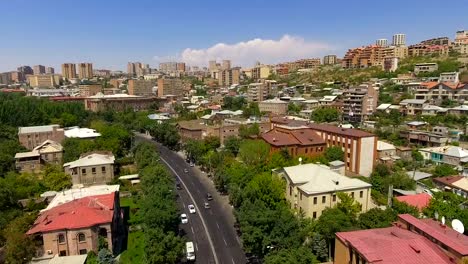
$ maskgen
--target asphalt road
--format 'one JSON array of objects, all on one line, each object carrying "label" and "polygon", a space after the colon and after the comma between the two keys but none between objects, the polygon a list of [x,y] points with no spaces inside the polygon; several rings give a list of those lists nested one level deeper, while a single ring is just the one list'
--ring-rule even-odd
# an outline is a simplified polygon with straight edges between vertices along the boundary
[{"label": "asphalt road", "polygon": [[[196,263],[235,264],[243,264],[247,262],[238,237],[233,226],[234,220],[232,208],[226,203],[226,199],[218,194],[212,184],[201,171],[194,167],[190,167],[188,163],[178,154],[170,150],[142,134],[136,134],[137,140],[142,140],[149,141],[155,144],[160,152],[161,162],[171,171],[174,176],[180,180],[182,186],[182,190],[178,190],[179,198],[180,211],[188,215],[188,224],[181,225],[185,232],[189,240],[194,242],[196,254]],[[209,201],[210,209],[205,209],[204,206],[207,192],[213,196],[213,200]],[[196,214],[190,214],[187,207],[190,203],[196,206]],[[183,172],[186,168],[189,172]]]}]

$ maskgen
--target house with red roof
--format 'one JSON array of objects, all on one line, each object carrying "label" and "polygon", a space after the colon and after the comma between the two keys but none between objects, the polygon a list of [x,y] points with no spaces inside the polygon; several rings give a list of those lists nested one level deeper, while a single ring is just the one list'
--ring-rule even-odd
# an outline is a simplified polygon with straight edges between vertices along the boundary
[{"label": "house with red roof", "polygon": [[334,264],[355,264],[359,263],[376,264],[393,264],[397,263],[414,264],[446,264],[461,263],[468,258],[468,237],[432,219],[418,219],[408,214],[403,214],[398,216],[398,221],[394,226],[383,228],[336,233],[335,246],[335,253]]},{"label": "house with red roof", "polygon": [[421,212],[424,208],[428,206],[430,201],[432,197],[429,194],[425,193],[419,193],[421,194],[407,195],[395,197],[399,202],[402,202],[415,207]]},{"label": "house with red roof", "polygon": [[111,252],[115,255],[119,254],[122,250],[122,245],[126,238],[126,234],[123,219],[123,211],[120,207],[119,196],[119,192],[115,191],[110,193],[83,197],[66,202],[41,212],[31,228],[27,233],[34,239],[39,246],[37,250],[37,257],[52,257],[55,255],[63,256],[78,255],[84,255],[91,251],[98,252],[99,239],[106,241]]}]

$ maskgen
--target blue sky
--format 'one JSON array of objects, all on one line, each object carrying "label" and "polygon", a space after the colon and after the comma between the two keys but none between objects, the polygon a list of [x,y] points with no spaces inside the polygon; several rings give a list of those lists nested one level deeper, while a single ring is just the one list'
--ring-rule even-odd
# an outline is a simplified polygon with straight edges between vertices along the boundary
[{"label": "blue sky", "polygon": [[[468,29],[468,21],[466,13],[468,2],[464,1],[409,0],[377,1],[330,0],[326,1],[260,1],[250,0],[226,1],[198,0],[160,1],[138,0],[129,1],[91,0],[16,0],[2,2],[2,14],[0,18],[0,71],[12,70],[21,65],[41,64],[58,68],[61,63],[88,61],[94,63],[94,68],[125,69],[127,61],[141,61],[155,67],[161,61],[172,59],[186,60],[191,64],[204,64],[210,59],[231,59],[235,65],[249,66],[257,60],[268,63],[301,57],[323,56],[328,53],[342,56],[347,48],[374,43],[377,38],[391,39],[393,33],[406,33],[408,44],[432,37],[447,36],[453,39],[456,30]],[[227,44],[214,46],[219,43]]]}]

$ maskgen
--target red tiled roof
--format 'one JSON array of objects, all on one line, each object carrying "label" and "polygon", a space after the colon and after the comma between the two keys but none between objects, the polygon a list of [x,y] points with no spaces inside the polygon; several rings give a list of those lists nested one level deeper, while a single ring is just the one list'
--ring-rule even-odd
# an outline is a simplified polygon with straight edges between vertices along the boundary
[{"label": "red tiled roof", "polygon": [[452,186],[453,183],[463,178],[465,176],[447,176],[445,177],[441,177],[433,178],[433,181],[439,182],[443,184],[448,186]]},{"label": "red tiled roof", "polygon": [[400,263],[413,264],[421,263],[442,264],[452,263],[447,255],[445,255],[441,249],[426,238],[410,231],[394,226],[391,227],[347,232],[340,232],[336,233],[337,238],[350,247],[354,248],[358,252],[366,259],[367,263],[390,264]]},{"label": "red tiled roof", "polygon": [[457,252],[463,256],[468,256],[468,236],[460,234],[454,230],[431,219],[418,219],[411,215],[407,214],[398,215],[399,219],[410,224],[419,230],[427,234],[446,246]]},{"label": "red tiled roof", "polygon": [[397,200],[401,202],[403,202],[416,207],[420,210],[428,206],[430,199],[431,201],[431,197],[429,194],[425,193],[420,193],[422,194],[410,195],[396,197]]},{"label": "red tiled roof", "polygon": [[115,193],[85,197],[55,207],[49,210],[42,212],[35,222],[32,228],[26,233],[29,234],[39,233],[59,230],[84,228],[106,223],[112,222],[113,216]]},{"label": "red tiled roof", "polygon": [[464,87],[468,84],[464,83],[446,82],[440,82],[442,83],[436,82],[424,82],[426,83],[421,83],[421,85],[426,87],[429,89],[435,88],[436,87],[440,84],[454,90],[459,89],[465,88]]},{"label": "red tiled roof", "polygon": [[262,134],[261,136],[265,141],[274,146],[283,146],[300,145],[305,146],[316,145],[320,145],[325,144],[325,141],[313,131],[309,129],[305,128],[306,129],[292,130],[289,133],[285,132],[280,132],[274,129]]}]

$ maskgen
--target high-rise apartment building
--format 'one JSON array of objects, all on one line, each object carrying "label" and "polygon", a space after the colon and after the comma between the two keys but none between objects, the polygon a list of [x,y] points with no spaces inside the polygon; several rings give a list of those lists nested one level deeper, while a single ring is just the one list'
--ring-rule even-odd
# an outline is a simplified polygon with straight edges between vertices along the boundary
[{"label": "high-rise apartment building", "polygon": [[324,56],[323,60],[323,64],[326,65],[333,65],[337,63],[337,56],[335,55],[327,55],[325,56]]},{"label": "high-rise apartment building", "polygon": [[46,69],[46,73],[49,74],[54,74],[55,73],[55,69],[52,67],[47,67]]},{"label": "high-rise apartment building", "polygon": [[391,57],[396,57],[400,59],[402,59],[408,57],[408,47],[406,46],[391,46],[384,49],[384,54],[386,58]]},{"label": "high-rise apartment building", "polygon": [[176,65],[176,69],[178,73],[182,73],[186,71],[186,64],[183,62],[178,62]]},{"label": "high-rise apartment building", "polygon": [[158,83],[154,80],[138,80],[132,79],[128,81],[128,87],[127,85],[129,95],[144,96],[152,96],[153,94],[153,89],[157,84]]},{"label": "high-rise apartment building", "polygon": [[385,48],[375,45],[371,45],[371,46],[355,48],[353,49],[349,49],[342,60],[342,64],[343,68],[365,68],[375,66],[381,67],[383,64],[385,56],[385,51],[384,53]]},{"label": "high-rise apartment building", "polygon": [[464,44],[468,44],[468,30],[459,30],[461,31],[457,31],[456,34],[454,41],[455,44],[457,45]]},{"label": "high-rise apartment building", "polygon": [[34,74],[33,69],[29,66],[21,66],[17,68],[17,71],[22,73],[24,76],[32,74]]},{"label": "high-rise apartment building", "polygon": [[29,75],[28,74],[27,79],[31,87],[54,88],[53,87],[60,85],[60,79],[61,79],[60,75],[54,74],[40,74],[38,75]]},{"label": "high-rise apartment building", "polygon": [[77,78],[76,69],[75,64],[73,63],[65,63],[63,64],[62,65],[62,74],[65,79],[72,79]]},{"label": "high-rise apartment building", "polygon": [[269,94],[270,94],[269,87],[267,84],[263,82],[258,82],[260,83],[252,83],[248,85],[247,94],[247,100],[250,102],[258,102],[266,100]]},{"label": "high-rise apartment building", "polygon": [[78,64],[78,68],[79,78],[82,79],[91,79],[93,76],[93,70],[92,63],[80,63]]},{"label": "high-rise apartment building", "polygon": [[224,87],[230,86],[234,84],[239,84],[240,82],[240,69],[239,67],[235,67],[235,68],[223,70],[220,70],[218,73],[219,86]]},{"label": "high-rise apartment building", "polygon": [[439,38],[434,38],[426,40],[421,41],[420,43],[426,45],[449,45],[450,43],[450,41],[448,37],[437,37]]},{"label": "high-rise apartment building", "polygon": [[386,47],[388,46],[388,40],[386,39],[378,39],[377,38],[376,43],[377,46]]},{"label": "high-rise apartment building", "polygon": [[257,64],[256,66],[252,68],[252,74],[251,72],[252,77],[254,80],[263,79],[267,79],[270,75],[272,71],[272,70],[271,66],[267,65],[262,65],[258,63]]},{"label": "high-rise apartment building", "polygon": [[227,70],[231,68],[231,61],[229,60],[224,60],[222,61],[222,65],[221,69],[223,70]]},{"label": "high-rise apartment building", "polygon": [[158,97],[161,97],[169,95],[179,96],[183,96],[184,92],[184,84],[182,80],[177,78],[161,78],[163,79],[158,79]]},{"label": "high-rise apartment building", "polygon": [[208,62],[209,66],[208,68],[210,72],[211,72],[218,69],[216,60],[212,60]]},{"label": "high-rise apartment building", "polygon": [[406,35],[404,34],[396,34],[394,35],[393,36],[393,40],[392,45],[395,46],[405,46],[406,44]]},{"label": "high-rise apartment building", "polygon": [[3,72],[5,73],[0,73],[0,84],[9,84],[11,81],[11,73],[9,72]]},{"label": "high-rise apartment building", "polygon": [[46,73],[45,68],[46,70],[45,66],[41,65],[36,65],[34,66],[33,67],[33,71],[35,75],[41,74],[45,74]]},{"label": "high-rise apartment building", "polygon": [[141,62],[128,62],[127,67],[127,73],[132,77],[139,77],[144,75],[146,71]]},{"label": "high-rise apartment building", "polygon": [[378,93],[375,88],[371,85],[359,85],[361,86],[353,87],[348,89],[344,91],[343,116],[343,120],[350,122],[355,122],[359,123],[365,120],[374,113],[377,107],[378,99]]}]

